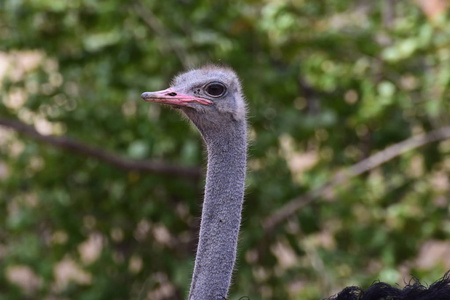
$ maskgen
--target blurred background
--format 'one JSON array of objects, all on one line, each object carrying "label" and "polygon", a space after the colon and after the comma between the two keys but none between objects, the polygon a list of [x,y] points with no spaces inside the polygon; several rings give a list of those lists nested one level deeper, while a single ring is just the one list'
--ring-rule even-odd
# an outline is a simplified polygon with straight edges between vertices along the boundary
[{"label": "blurred background", "polygon": [[[183,70],[207,62],[232,66],[241,77],[248,102],[251,141],[246,199],[237,266],[229,300],[247,296],[252,300],[324,298],[350,285],[368,286],[377,279],[402,286],[414,275],[427,284],[440,278],[450,266],[450,101],[450,4],[444,0],[377,1],[321,0],[210,1],[206,0],[108,0],[1,0],[0,11],[0,299],[95,299],[186,299],[195,254],[204,181],[205,153],[199,134],[177,112],[139,100],[142,92],[167,88],[172,77]],[[382,155],[372,156],[389,147]]]}]

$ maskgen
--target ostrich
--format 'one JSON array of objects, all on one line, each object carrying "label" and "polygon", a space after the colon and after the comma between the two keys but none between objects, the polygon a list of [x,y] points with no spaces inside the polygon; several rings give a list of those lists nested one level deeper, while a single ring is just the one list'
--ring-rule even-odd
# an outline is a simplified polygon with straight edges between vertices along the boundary
[{"label": "ostrich", "polygon": [[[245,185],[247,146],[247,137],[246,106],[240,82],[234,71],[227,67],[209,65],[198,69],[191,70],[175,77],[170,88],[155,92],[144,92],[141,96],[145,101],[165,104],[181,110],[195,125],[203,137],[208,152],[206,182],[202,212],[198,246],[188,300],[223,300],[227,297],[235,264]],[[328,299],[342,300],[349,299],[450,299],[450,280],[448,273],[441,280],[426,288],[416,282],[401,290],[383,283],[375,283],[365,292],[355,287],[348,287],[336,296]]]}]

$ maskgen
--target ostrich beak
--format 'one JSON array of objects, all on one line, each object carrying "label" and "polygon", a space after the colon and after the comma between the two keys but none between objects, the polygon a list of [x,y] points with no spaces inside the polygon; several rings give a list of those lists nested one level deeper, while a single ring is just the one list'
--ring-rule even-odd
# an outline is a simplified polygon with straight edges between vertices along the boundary
[{"label": "ostrich beak", "polygon": [[164,104],[182,106],[186,106],[190,103],[198,103],[204,105],[208,105],[212,104],[212,101],[205,99],[184,94],[178,93],[172,88],[167,88],[169,89],[153,92],[145,92],[141,94],[141,98],[145,101],[150,102],[160,103]]}]

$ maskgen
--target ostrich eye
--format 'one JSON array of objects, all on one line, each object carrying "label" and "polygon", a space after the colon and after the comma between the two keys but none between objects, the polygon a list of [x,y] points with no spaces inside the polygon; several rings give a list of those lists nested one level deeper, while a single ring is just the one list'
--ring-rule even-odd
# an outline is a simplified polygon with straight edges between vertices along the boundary
[{"label": "ostrich eye", "polygon": [[204,89],[207,94],[213,97],[219,97],[225,94],[226,90],[226,88],[224,84],[216,82],[212,82],[214,83],[208,83],[210,84],[206,85]]}]

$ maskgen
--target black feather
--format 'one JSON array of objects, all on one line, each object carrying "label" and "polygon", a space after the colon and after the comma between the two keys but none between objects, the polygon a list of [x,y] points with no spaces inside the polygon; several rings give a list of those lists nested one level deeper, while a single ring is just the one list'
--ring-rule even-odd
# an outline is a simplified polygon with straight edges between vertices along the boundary
[{"label": "black feather", "polygon": [[368,289],[364,290],[358,287],[348,287],[344,289],[336,295],[326,299],[329,300],[450,300],[450,271],[448,271],[441,279],[432,284],[428,287],[422,285],[418,279],[411,280],[403,289],[395,287],[383,282],[374,282]]}]

